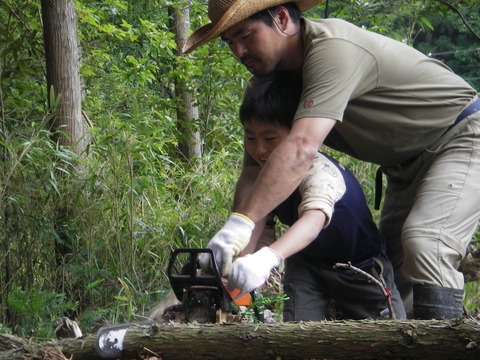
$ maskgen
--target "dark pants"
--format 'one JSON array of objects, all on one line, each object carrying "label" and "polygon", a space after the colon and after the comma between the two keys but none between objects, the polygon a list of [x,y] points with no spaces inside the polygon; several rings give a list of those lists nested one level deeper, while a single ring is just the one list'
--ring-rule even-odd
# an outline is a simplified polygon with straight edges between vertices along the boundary
[{"label": "dark pants", "polygon": [[[284,291],[289,298],[284,304],[283,321],[319,321],[325,319],[328,306],[331,300],[334,300],[345,318],[356,319],[372,318],[377,319],[384,317],[380,314],[388,308],[387,300],[378,285],[371,282],[363,275],[350,272],[343,272],[326,268],[313,259],[298,252],[286,260],[286,265],[284,281]],[[392,306],[397,320],[406,318],[405,310],[399,293],[394,283],[393,269],[390,260],[380,254],[376,259],[382,265],[377,265],[372,269],[362,269],[372,275],[376,273],[382,277],[392,294]]]}]

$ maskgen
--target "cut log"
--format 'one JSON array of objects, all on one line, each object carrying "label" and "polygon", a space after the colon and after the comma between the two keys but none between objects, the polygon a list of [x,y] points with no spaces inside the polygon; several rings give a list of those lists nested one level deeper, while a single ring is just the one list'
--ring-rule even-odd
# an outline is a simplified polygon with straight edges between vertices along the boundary
[{"label": "cut log", "polygon": [[[377,320],[264,324],[160,324],[138,325],[129,328],[122,343],[123,353],[122,359],[144,359],[150,357],[165,360],[200,359],[204,360],[269,359],[436,359],[480,359],[480,321],[473,319],[419,321],[405,320]],[[81,339],[68,339],[47,344],[29,345],[22,348],[0,353],[0,359],[62,359],[57,357],[46,357],[45,353],[49,347],[53,351],[61,351],[67,359],[78,360],[95,360],[100,358],[96,349],[96,337],[92,335]],[[43,357],[34,357],[41,349]]]}]

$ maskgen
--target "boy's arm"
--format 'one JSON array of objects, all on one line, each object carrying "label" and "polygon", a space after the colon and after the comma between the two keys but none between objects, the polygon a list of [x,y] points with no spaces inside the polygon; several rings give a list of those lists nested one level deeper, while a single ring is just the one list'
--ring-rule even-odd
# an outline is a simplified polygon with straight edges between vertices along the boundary
[{"label": "boy's arm", "polygon": [[310,244],[314,240],[315,240],[325,224],[326,216],[324,212],[320,210],[306,210],[302,215],[278,240],[273,243],[270,247],[277,255],[279,258],[284,259],[300,251]]},{"label": "boy's arm", "polygon": [[299,214],[299,218],[278,241],[270,246],[281,258],[286,258],[301,250],[311,243],[317,237],[321,230],[329,224],[332,216],[335,204],[338,200],[342,198],[346,191],[346,186],[345,181],[338,167],[324,155],[319,153],[315,158],[306,177],[299,186],[302,200],[298,208]]}]

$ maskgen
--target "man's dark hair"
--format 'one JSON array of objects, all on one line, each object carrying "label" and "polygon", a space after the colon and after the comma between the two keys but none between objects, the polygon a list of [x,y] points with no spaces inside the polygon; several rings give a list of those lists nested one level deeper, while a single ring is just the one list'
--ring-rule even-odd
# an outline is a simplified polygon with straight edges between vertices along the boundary
[{"label": "man's dark hair", "polygon": [[275,12],[278,7],[284,7],[288,11],[293,22],[299,24],[301,16],[301,12],[296,4],[292,2],[291,2],[269,8],[261,11],[253,15],[248,18],[249,20],[258,21],[263,21],[267,25],[271,27],[273,26],[273,21],[272,16]]},{"label": "man's dark hair", "polygon": [[301,95],[302,87],[301,77],[283,73],[277,74],[273,77],[264,80],[249,91],[244,98],[240,110],[240,120],[242,125],[246,122],[253,120],[264,123],[269,123],[284,126],[291,129],[294,116],[296,112]]}]

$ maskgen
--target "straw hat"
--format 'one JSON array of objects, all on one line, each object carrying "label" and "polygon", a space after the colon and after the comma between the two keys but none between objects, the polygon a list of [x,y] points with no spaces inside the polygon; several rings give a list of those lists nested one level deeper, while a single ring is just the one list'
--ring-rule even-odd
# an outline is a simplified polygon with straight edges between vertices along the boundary
[{"label": "straw hat", "polygon": [[183,49],[183,53],[189,53],[199,46],[218,36],[232,26],[254,14],[268,8],[281,5],[290,2],[295,2],[299,9],[303,12],[319,4],[323,0],[232,0],[209,0],[208,7],[208,13],[211,23],[203,26],[194,31],[187,39]]}]

